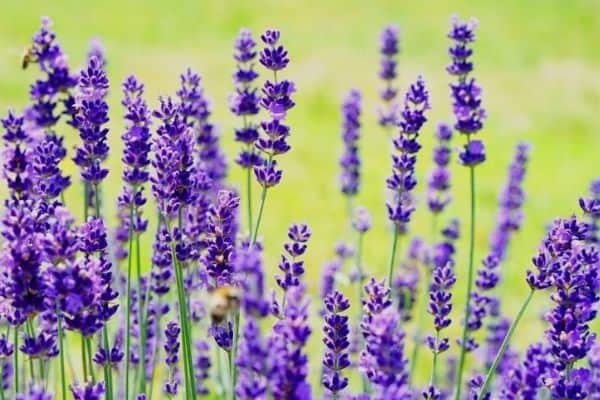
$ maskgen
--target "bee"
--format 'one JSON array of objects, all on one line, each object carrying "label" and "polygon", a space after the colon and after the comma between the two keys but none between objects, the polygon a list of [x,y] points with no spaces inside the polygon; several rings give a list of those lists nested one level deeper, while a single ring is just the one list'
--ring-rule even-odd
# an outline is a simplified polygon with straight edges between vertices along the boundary
[{"label": "bee", "polygon": [[208,307],[211,318],[213,324],[220,324],[233,312],[237,311],[240,305],[240,292],[238,288],[231,286],[223,286],[209,291],[209,296]]},{"label": "bee", "polygon": [[23,52],[22,58],[21,59],[21,63],[22,69],[26,69],[30,63],[35,61],[32,47],[27,47]]}]

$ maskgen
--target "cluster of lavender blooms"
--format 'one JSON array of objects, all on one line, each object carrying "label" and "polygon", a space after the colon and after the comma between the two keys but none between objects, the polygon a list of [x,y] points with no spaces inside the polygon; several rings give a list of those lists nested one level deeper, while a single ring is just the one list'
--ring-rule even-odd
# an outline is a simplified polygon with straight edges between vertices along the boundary
[{"label": "cluster of lavender blooms", "polygon": [[[521,283],[530,291],[514,318],[503,309],[497,291],[510,255],[510,243],[523,224],[524,186],[530,146],[519,142],[499,196],[496,223],[479,270],[474,270],[475,166],[486,160],[482,142],[472,137],[484,128],[480,88],[471,74],[476,23],[453,19],[449,34],[451,63],[446,70],[457,80],[449,85],[454,125],[439,124],[434,133],[433,166],[423,191],[433,228],[429,237],[414,236],[410,224],[419,196],[416,164],[429,108],[429,93],[421,76],[407,88],[402,109],[395,104],[399,29],[390,25],[381,32],[381,77],[385,83],[380,124],[393,133],[392,172],[385,185],[393,194],[387,202],[387,217],[392,226],[390,264],[386,278],[364,270],[363,243],[372,226],[367,208],[350,204],[345,235],[353,240],[335,245],[335,258],[322,267],[320,305],[312,305],[304,260],[313,233],[305,223],[290,224],[275,277],[266,276],[260,227],[268,189],[280,184],[282,175],[275,158],[291,150],[286,114],[293,108],[294,83],[279,76],[291,61],[278,30],[267,30],[260,36],[261,50],[250,31],[242,30],[234,44],[234,91],[229,100],[230,111],[242,120],[231,136],[243,145],[235,163],[246,171],[246,194],[241,194],[227,182],[228,165],[200,74],[188,68],[181,75],[176,93],[160,97],[156,109],[149,108],[144,84],[131,74],[122,84],[123,120],[122,187],[116,203],[117,223],[110,235],[102,187],[111,171],[105,165],[114,133],[107,127],[111,113],[106,100],[111,86],[102,45],[93,41],[84,66],[73,73],[47,18],[43,19],[23,62],[39,66],[40,76],[31,86],[29,105],[2,118],[2,174],[8,191],[0,224],[0,400],[193,399],[201,398],[382,400],[393,399],[595,399],[600,391],[600,347],[592,328],[600,300],[600,179],[592,182],[588,195],[578,200],[582,215],[558,218],[549,227]],[[341,106],[342,145],[340,191],[347,200],[358,198],[361,178],[360,141],[361,92],[352,88]],[[469,169],[471,188],[470,225],[450,217],[438,228],[452,198],[449,168],[454,157]],[[547,298],[549,307],[543,318],[546,333],[520,354],[511,341],[534,295]],[[67,204],[63,193],[76,181],[61,169],[70,135],[77,144],[71,157],[78,169],[83,194],[81,204]],[[467,285],[461,337],[451,337],[457,281]],[[469,271],[455,263],[460,226],[470,226]],[[426,381],[417,376],[421,346],[432,353]],[[148,258],[139,241],[154,222],[154,242]],[[453,130],[467,137],[463,148],[453,155]],[[399,241],[409,239],[405,258],[397,260]],[[258,207],[252,199],[252,184],[262,187]],[[320,355],[309,344],[311,338],[321,339]],[[247,221],[240,217],[241,204],[246,204]],[[322,327],[311,326],[313,317],[322,319]],[[259,73],[269,75],[258,90]]]}]

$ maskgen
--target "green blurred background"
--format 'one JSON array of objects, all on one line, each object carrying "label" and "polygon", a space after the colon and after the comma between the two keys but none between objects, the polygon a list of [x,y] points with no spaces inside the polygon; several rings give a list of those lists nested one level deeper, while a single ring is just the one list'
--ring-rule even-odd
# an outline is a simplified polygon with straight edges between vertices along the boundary
[{"label": "green blurred background", "polygon": [[[475,75],[484,89],[483,102],[490,116],[480,137],[486,142],[488,161],[477,169],[477,261],[485,254],[488,234],[493,227],[497,193],[503,185],[515,143],[523,139],[533,146],[526,182],[525,224],[511,243],[509,260],[503,268],[503,308],[512,318],[527,290],[523,276],[547,222],[556,216],[566,216],[577,211],[577,197],[586,193],[591,179],[600,175],[600,45],[600,2],[593,0],[556,1],[552,0],[456,1],[213,1],[31,1],[3,0],[0,12],[0,111],[10,106],[20,109],[27,104],[28,86],[38,74],[35,68],[20,70],[20,55],[39,25],[40,16],[47,15],[54,21],[54,28],[73,69],[82,65],[90,38],[98,37],[105,47],[111,84],[111,172],[104,190],[106,215],[114,215],[114,200],[119,189],[121,134],[120,82],[131,72],[146,84],[149,102],[155,106],[158,94],[172,94],[178,85],[178,76],[188,65],[202,73],[204,86],[213,103],[213,121],[219,125],[223,144],[231,161],[238,147],[232,140],[232,129],[239,124],[228,112],[227,97],[232,90],[232,42],[241,27],[249,28],[256,35],[269,26],[279,28],[292,61],[284,76],[297,82],[296,106],[290,114],[292,152],[280,158],[284,173],[283,183],[269,192],[262,233],[265,237],[267,269],[274,272],[288,224],[298,221],[308,222],[313,232],[306,258],[307,279],[311,292],[317,295],[320,266],[333,255],[333,243],[347,238],[346,205],[337,187],[337,159],[340,153],[339,104],[341,96],[352,86],[364,93],[361,150],[363,165],[361,189],[357,202],[370,208],[375,225],[365,240],[365,269],[379,278],[385,275],[391,245],[384,210],[384,181],[390,169],[388,136],[376,124],[377,93],[381,86],[377,79],[379,30],[388,22],[401,26],[400,85],[402,90],[421,73],[429,86],[433,108],[422,136],[424,145],[418,165],[419,195],[423,193],[425,172],[429,169],[433,128],[439,121],[452,121],[446,75],[449,17],[455,13],[464,18],[474,16],[480,21],[475,48]],[[468,221],[467,170],[453,165],[453,204],[443,217],[457,216],[465,225]],[[537,319],[547,303],[539,295],[516,336],[516,346],[522,348],[544,329]],[[467,250],[464,238],[459,245],[456,270],[458,275],[456,298],[462,310]],[[431,216],[420,206],[410,227],[413,234],[428,235]],[[80,215],[80,188],[71,188],[67,194],[68,205]],[[231,162],[229,183],[240,188],[244,181],[239,169]],[[77,140],[76,133],[65,127],[69,149]],[[320,328],[314,324],[313,346],[319,346]],[[427,376],[428,358],[423,358],[421,377]],[[152,239],[147,235],[144,243],[148,249]],[[72,164],[64,166],[76,177]]]}]

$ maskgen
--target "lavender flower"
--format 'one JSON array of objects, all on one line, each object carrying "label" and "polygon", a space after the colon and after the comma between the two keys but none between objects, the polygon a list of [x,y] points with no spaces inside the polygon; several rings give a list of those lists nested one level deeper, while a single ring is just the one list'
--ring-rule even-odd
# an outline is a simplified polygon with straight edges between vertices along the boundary
[{"label": "lavender flower", "polygon": [[108,129],[104,125],[109,121],[108,114],[108,106],[106,101],[109,85],[102,63],[97,58],[92,58],[81,72],[78,82],[76,98],[76,110],[75,121],[82,143],[76,149],[76,153],[73,160],[79,167],[82,180],[92,187],[101,183],[108,174],[108,169],[102,167],[101,163],[107,158],[109,150],[107,140]]},{"label": "lavender flower", "polygon": [[176,395],[178,391],[178,381],[176,378],[176,371],[179,358],[179,347],[180,349],[179,335],[181,330],[179,326],[176,322],[172,321],[168,323],[164,333],[166,340],[164,345],[165,355],[165,363],[169,370],[168,376],[163,388],[163,390],[167,396],[171,397]]},{"label": "lavender flower", "polygon": [[242,294],[241,306],[247,316],[257,318],[263,318],[269,313],[269,303],[266,298],[264,287],[264,276],[262,267],[261,250],[257,244],[252,247],[245,246],[238,250],[235,256],[234,263],[234,269],[237,275],[245,277],[241,283],[243,296]]},{"label": "lavender flower", "polygon": [[349,332],[348,316],[341,314],[350,307],[349,301],[339,291],[334,291],[327,296],[324,302],[327,312],[324,317],[325,323],[323,330],[324,336],[323,341],[326,347],[323,363],[325,371],[322,381],[323,386],[335,397],[348,385],[348,378],[343,376],[341,371],[350,366],[348,350],[350,344],[348,338],[350,331]]},{"label": "lavender flower", "polygon": [[28,136],[23,127],[24,119],[10,111],[7,116],[2,120],[2,125],[4,129],[4,133],[2,137],[4,142],[2,173],[7,182],[7,184],[10,194],[15,198],[25,198],[31,189],[32,184],[28,166],[30,158],[27,149]]},{"label": "lavender flower", "polygon": [[447,36],[455,42],[448,51],[453,61],[446,68],[449,74],[457,77],[457,82],[450,85],[453,104],[453,109],[456,120],[454,128],[461,133],[467,135],[467,142],[459,156],[464,165],[472,167],[485,161],[484,144],[478,140],[471,140],[471,136],[483,128],[483,121],[487,115],[481,105],[481,89],[473,78],[468,77],[473,69],[473,63],[469,60],[474,51],[468,46],[475,40],[475,29],[478,23],[474,20],[464,23],[453,17],[451,28]]},{"label": "lavender flower", "polygon": [[380,36],[380,52],[382,56],[379,72],[379,78],[383,80],[385,87],[380,92],[380,96],[385,105],[379,111],[379,124],[385,128],[396,125],[398,117],[398,109],[397,105],[394,101],[397,95],[397,89],[392,85],[397,76],[396,68],[397,64],[396,57],[399,51],[398,40],[399,28],[395,25],[389,25],[382,30]]},{"label": "lavender flower", "polygon": [[387,307],[380,312],[372,315],[367,324],[363,321],[363,325],[365,341],[365,349],[361,354],[359,362],[360,369],[375,387],[375,399],[398,398],[410,395],[407,386],[408,374],[406,370],[406,360],[404,356],[404,333],[399,327],[400,317],[398,313],[391,308]]},{"label": "lavender flower", "polygon": [[105,390],[104,383],[100,382],[96,384],[90,382],[82,385],[76,382],[69,386],[74,400],[101,400],[104,398]]},{"label": "lavender flower", "polygon": [[237,231],[237,214],[239,203],[239,197],[234,193],[230,191],[220,191],[217,195],[216,202],[210,209],[209,213],[207,247],[204,257],[204,264],[207,270],[208,276],[214,280],[210,284],[214,287],[220,287],[224,285],[232,283],[232,276],[235,271],[233,263],[234,259],[235,238]]},{"label": "lavender flower", "polygon": [[211,362],[209,352],[210,348],[207,342],[203,340],[196,340],[195,345],[196,357],[194,363],[194,370],[196,386],[196,395],[203,396],[209,394],[209,390],[205,385],[204,381],[208,379],[210,375]]},{"label": "lavender flower", "polygon": [[399,154],[392,154],[392,174],[387,180],[387,187],[394,192],[393,202],[387,202],[388,218],[393,223],[395,232],[401,233],[405,232],[412,213],[414,209],[411,198],[411,193],[417,182],[414,173],[416,154],[421,147],[417,141],[420,129],[426,121],[425,112],[429,107],[428,98],[428,93],[421,78],[418,78],[416,82],[411,85],[405,96],[404,109],[401,114],[399,124],[400,128],[398,136],[393,140],[394,148]]},{"label": "lavender flower", "polygon": [[276,275],[275,278],[278,285],[284,292],[283,298],[285,302],[288,290],[292,287],[296,287],[300,285],[300,279],[304,272],[304,261],[297,259],[302,256],[306,250],[307,246],[306,244],[311,235],[311,233],[307,225],[303,224],[292,224],[288,230],[288,237],[290,241],[284,244],[284,249],[287,254],[282,254],[278,267],[283,273],[283,275]]},{"label": "lavender flower", "polygon": [[53,396],[49,393],[42,387],[31,383],[25,393],[16,394],[15,400],[51,400]]},{"label": "lavender flower", "polygon": [[254,146],[267,157],[262,164],[254,167],[255,176],[259,184],[265,189],[278,184],[281,179],[282,171],[277,169],[274,157],[289,151],[290,147],[287,140],[291,129],[283,123],[288,111],[295,105],[291,98],[292,93],[296,91],[294,83],[288,80],[277,80],[278,72],[284,69],[289,62],[287,50],[279,43],[280,33],[276,30],[267,30],[261,35],[261,39],[266,46],[259,54],[259,60],[262,65],[273,72],[273,81],[267,80],[263,85],[260,105],[268,112],[271,119],[261,122],[261,126],[264,136],[260,136]]},{"label": "lavender flower", "polygon": [[300,285],[291,288],[288,292],[282,319],[277,321],[274,325],[271,333],[267,340],[269,351],[269,380],[271,384],[271,392],[275,398],[300,400],[312,398],[310,386],[306,380],[308,376],[308,357],[303,350],[311,333],[308,323],[308,301],[304,295],[304,287]]},{"label": "lavender flower", "polygon": [[244,400],[259,399],[265,399],[267,395],[267,359],[269,351],[261,335],[259,327],[254,319],[249,318],[244,325],[237,355],[236,366],[239,372],[239,377],[235,389],[236,398]]},{"label": "lavender flower", "polygon": [[428,188],[427,201],[430,211],[435,214],[441,213],[450,202],[451,198],[449,193],[450,185],[450,170],[447,168],[450,161],[451,149],[449,144],[452,138],[452,130],[447,124],[439,124],[436,131],[437,146],[433,149],[433,159],[436,166],[430,173],[428,179]]},{"label": "lavender flower", "polygon": [[341,192],[347,196],[354,196],[358,193],[360,180],[360,160],[358,152],[358,142],[360,134],[361,93],[357,90],[352,88],[344,98],[341,106],[342,122],[342,140],[344,147],[343,152],[339,160],[339,165],[341,169],[339,177]]},{"label": "lavender flower", "polygon": [[254,145],[259,136],[258,127],[248,120],[251,116],[259,114],[259,107],[260,97],[257,92],[257,88],[253,86],[253,82],[258,78],[258,74],[254,69],[254,61],[257,54],[255,49],[256,43],[248,30],[242,29],[237,37],[234,48],[234,58],[237,63],[237,68],[233,76],[233,80],[235,85],[235,91],[229,99],[231,112],[237,116],[242,117],[243,122],[243,126],[235,130],[235,140],[243,144],[244,148],[240,152],[235,161],[243,168],[251,168],[256,165],[260,165],[262,161],[261,156],[255,152]]},{"label": "lavender flower", "polygon": [[203,171],[211,181],[218,186],[222,186],[223,180],[226,176],[227,170],[227,164],[225,157],[220,148],[219,137],[215,125],[208,121],[211,115],[210,102],[204,93],[201,83],[200,75],[188,68],[180,77],[181,86],[177,93],[181,103],[181,113],[184,122],[191,128],[193,138],[197,152],[197,156],[195,160],[195,167],[196,171]]},{"label": "lavender flower", "polygon": [[[471,332],[478,330],[483,326],[483,320],[486,315],[499,316],[499,300],[496,296],[489,294],[497,285],[500,279],[499,266],[505,257],[511,235],[519,229],[523,218],[521,210],[524,199],[522,185],[525,174],[525,168],[528,157],[529,146],[523,143],[516,145],[515,156],[509,167],[509,176],[505,187],[500,194],[498,201],[497,224],[490,238],[488,255],[482,260],[482,266],[478,269],[475,283],[478,291],[473,293],[470,299],[471,303],[470,307],[471,313],[468,319],[468,325]],[[472,350],[478,346],[471,336],[467,343],[467,350]]]},{"label": "lavender flower", "polygon": [[194,164],[192,153],[192,136],[184,120],[179,106],[175,104],[171,98],[160,99],[160,109],[153,112],[153,116],[161,121],[152,145],[154,157],[151,163],[154,168],[154,174],[151,178],[153,194],[158,204],[159,209],[163,217],[171,218],[180,210],[193,203],[196,197]]}]

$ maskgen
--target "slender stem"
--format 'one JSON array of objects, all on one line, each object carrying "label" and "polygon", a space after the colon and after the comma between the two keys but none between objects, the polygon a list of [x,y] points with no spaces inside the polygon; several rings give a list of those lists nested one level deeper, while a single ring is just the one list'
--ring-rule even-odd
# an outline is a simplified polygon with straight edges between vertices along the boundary
[{"label": "slender stem", "polygon": [[[181,267],[180,263],[176,256],[175,245],[175,241],[171,240],[171,254],[175,272],[177,291],[180,323],[182,331],[183,354],[185,374],[186,396],[188,398],[195,398],[195,388],[192,364],[189,329],[186,304],[185,299],[185,292]],[[173,232],[171,230],[167,220],[167,225],[169,232]],[[181,209],[179,213],[181,216]]]},{"label": "slender stem", "polygon": [[[28,318],[26,322],[26,329],[27,333],[31,338],[35,338],[35,333],[33,328],[32,319]],[[33,383],[35,381],[33,357],[30,356],[28,360],[29,367],[30,371],[30,378]]]},{"label": "slender stem", "polygon": [[247,204],[248,224],[248,228],[249,236],[253,232],[253,228],[252,201],[252,168],[250,167],[246,169],[246,184]]},{"label": "slender stem", "polygon": [[107,400],[112,400],[113,396],[113,391],[111,355],[109,342],[108,331],[106,325],[103,328],[102,334],[104,342],[103,345],[106,350],[107,358],[106,362],[104,366],[104,372],[106,387],[107,394],[106,396]]},{"label": "slender stem", "polygon": [[469,166],[470,176],[470,227],[469,250],[469,258],[467,284],[464,315],[464,323],[462,335],[462,340],[460,348],[460,356],[459,365],[457,373],[455,400],[459,400],[462,386],[462,381],[466,358],[466,345],[468,333],[468,320],[470,313],[470,301],[472,292],[474,267],[473,269],[474,259],[475,235],[475,221],[476,215],[475,210],[476,206],[475,201],[475,175],[474,166]]},{"label": "slender stem", "polygon": [[392,287],[393,276],[395,264],[395,260],[396,256],[398,240],[399,236],[398,227],[394,226],[394,231],[393,238],[391,255],[388,273],[388,287]]},{"label": "slender stem", "polygon": [[[362,301],[361,303],[364,278],[364,274],[362,268],[362,254],[363,242],[364,234],[359,232],[357,240],[356,256],[356,267],[357,277],[355,285],[356,298],[357,322],[357,326],[360,326],[362,319],[363,314],[362,311]],[[368,383],[366,377],[361,373],[361,379],[362,389],[363,393],[368,393]],[[358,340],[361,341],[360,346],[362,346],[362,342],[360,336],[358,336]]]},{"label": "slender stem", "polygon": [[90,374],[92,379],[92,383],[96,384],[96,378],[94,369],[93,365],[92,356],[91,339],[90,336],[85,338],[85,343],[87,350],[87,359],[89,367]]},{"label": "slender stem", "polygon": [[84,382],[88,382],[87,359],[86,354],[85,339],[83,335],[81,335],[81,354],[83,370],[84,378]]},{"label": "slender stem", "polygon": [[[4,383],[3,381],[1,385],[0,383],[0,400],[5,400],[4,387]],[[3,360],[1,361],[0,362],[0,375],[4,375],[4,371],[5,365]]]},{"label": "slender stem", "polygon": [[222,370],[221,361],[221,354],[220,349],[217,345],[215,348],[216,369],[217,373],[216,379],[217,381],[217,386],[221,392],[217,394],[222,395],[225,391],[225,387]]},{"label": "slender stem", "polygon": [[425,278],[421,290],[421,297],[419,305],[419,312],[417,316],[417,322],[413,339],[414,345],[412,352],[410,364],[410,368],[409,383],[413,379],[419,353],[419,350],[421,346],[421,338],[426,312],[426,306],[429,295],[429,290],[428,290],[431,279],[431,272],[428,265],[424,265],[425,273]]},{"label": "slender stem", "polygon": [[511,325],[497,353],[492,365],[489,370],[486,376],[485,380],[478,397],[482,399],[488,388],[492,380],[496,370],[507,348],[513,334],[515,330],[526,310],[535,292],[536,291],[532,288],[520,309],[515,319]]},{"label": "slender stem", "polygon": [[439,354],[439,350],[438,352],[437,347],[439,345],[440,335],[440,331],[436,330],[435,346],[436,348],[433,352],[432,368],[430,382],[431,382],[431,386],[435,387],[436,383],[437,373],[437,362]]},{"label": "slender stem", "polygon": [[146,342],[147,333],[146,332],[147,328],[144,316],[145,298],[145,294],[142,294],[142,278],[141,265],[140,242],[140,233],[135,233],[136,251],[136,265],[137,279],[138,301],[138,318],[140,330],[139,356],[138,356],[140,368],[139,379],[139,393],[145,394],[145,385],[146,381],[145,376],[145,364]]},{"label": "slender stem", "polygon": [[62,315],[58,314],[57,322],[58,326],[58,335],[59,345],[60,359],[61,389],[62,397],[61,395],[62,400],[66,400],[67,395],[66,386],[65,366],[64,355],[64,334],[62,324]]},{"label": "slender stem", "polygon": [[234,329],[233,344],[231,354],[232,359],[230,364],[231,378],[232,385],[231,392],[231,396],[232,400],[235,400],[235,388],[237,381],[237,367],[236,369],[235,364],[237,357],[237,349],[239,341],[239,337],[240,319],[241,314],[238,309],[234,313]]},{"label": "slender stem", "polygon": [[133,204],[130,205],[129,231],[128,262],[127,273],[126,296],[126,326],[125,335],[126,339],[125,350],[125,398],[129,397],[130,367],[131,341],[130,335],[131,329],[131,291],[132,269],[132,260],[133,242],[132,238],[133,224]]},{"label": "slender stem", "polygon": [[261,198],[260,205],[255,228],[254,233],[252,237],[251,243],[253,244],[256,243],[261,221],[262,219],[267,192],[267,187],[263,187],[261,194]]},{"label": "slender stem", "polygon": [[14,352],[13,350],[14,358],[14,393],[18,393],[19,391],[19,373],[20,371],[18,359],[19,347],[19,327],[17,326],[14,331]]}]

